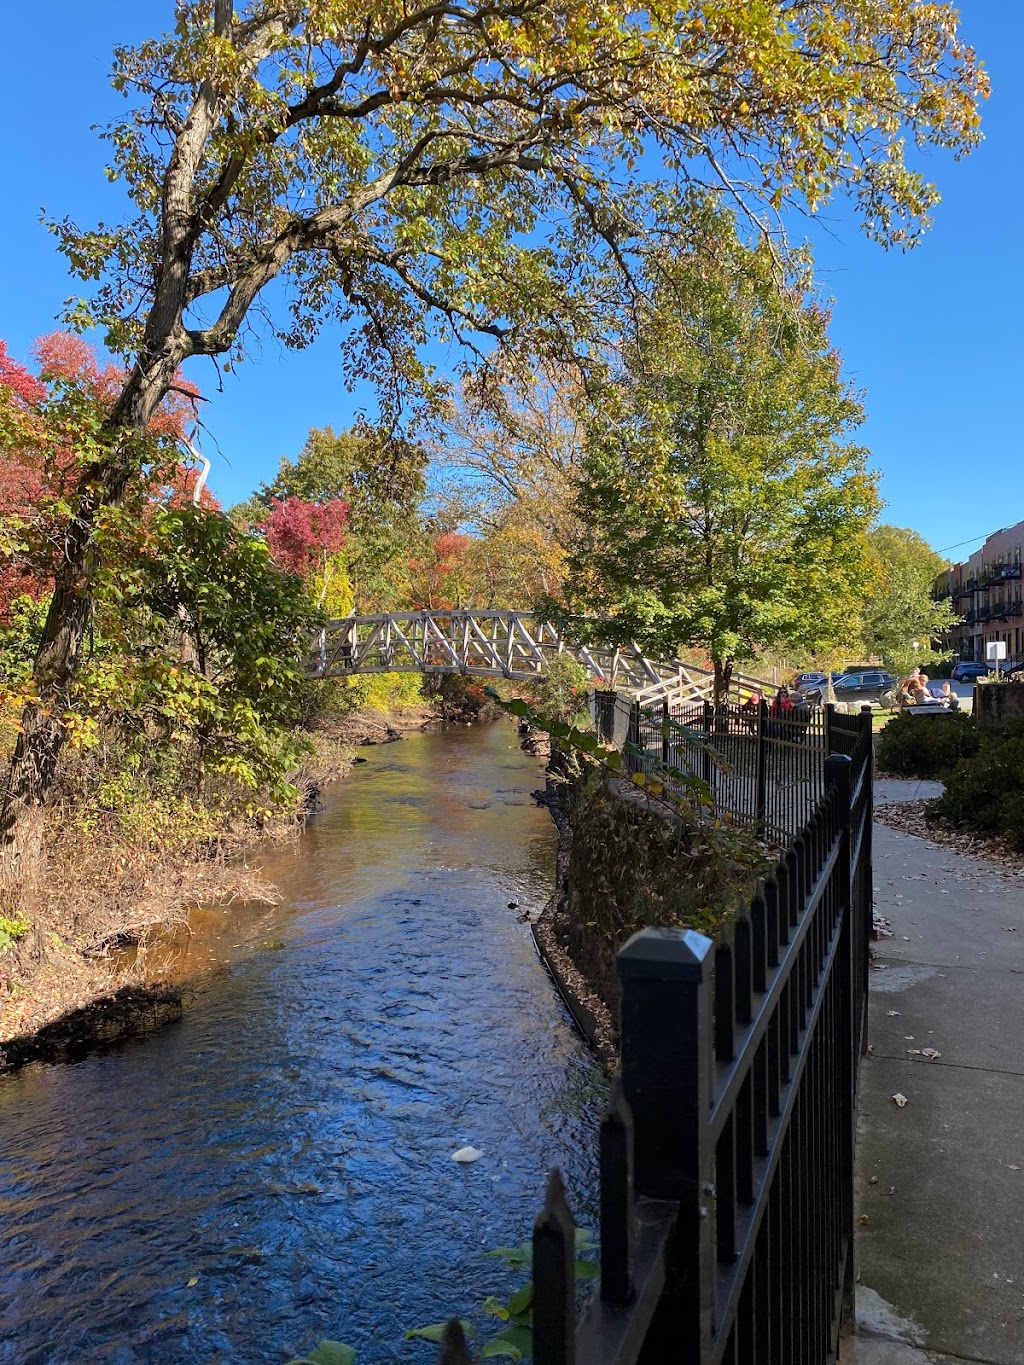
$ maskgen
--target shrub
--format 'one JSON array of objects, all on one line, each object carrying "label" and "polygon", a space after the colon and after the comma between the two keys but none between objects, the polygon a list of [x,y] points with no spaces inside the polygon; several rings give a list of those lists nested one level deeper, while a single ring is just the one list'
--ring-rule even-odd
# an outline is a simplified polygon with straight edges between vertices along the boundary
[{"label": "shrub", "polygon": [[877,756],[879,769],[901,777],[936,778],[952,769],[961,759],[970,758],[979,752],[980,738],[979,726],[972,716],[957,712],[939,717],[916,717],[904,714],[893,718],[881,732]]},{"label": "shrub", "polygon": [[1006,837],[1017,849],[1024,851],[1024,729],[1018,724],[1009,733],[986,735],[976,756],[962,759],[945,777],[946,792],[930,808],[929,815],[944,818],[958,827]]}]

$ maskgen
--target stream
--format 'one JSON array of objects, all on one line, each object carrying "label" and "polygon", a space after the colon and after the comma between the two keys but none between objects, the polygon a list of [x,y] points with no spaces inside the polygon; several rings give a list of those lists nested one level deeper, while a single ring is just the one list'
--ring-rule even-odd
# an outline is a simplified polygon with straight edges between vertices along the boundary
[{"label": "stream", "polygon": [[[523,913],[539,909],[552,889],[555,837],[548,814],[529,798],[543,777],[505,722],[488,727],[441,729],[363,752],[369,759],[325,794],[325,808],[295,843],[255,858],[285,896],[280,906],[221,906],[193,914],[191,935],[172,947],[175,971],[197,975],[182,1022],[74,1064],[29,1066],[0,1080],[0,1361],[3,1365],[280,1364],[329,1336],[359,1348],[358,1363],[436,1360],[436,1346],[402,1339],[404,1331],[455,1314],[466,1317],[491,1293],[505,1297],[523,1281],[485,1252],[529,1237],[551,1165],[561,1166],[578,1223],[595,1226],[597,1125],[604,1083],[538,960]],[[450,1154],[468,1143],[485,1153],[473,1165],[455,1163]]]}]

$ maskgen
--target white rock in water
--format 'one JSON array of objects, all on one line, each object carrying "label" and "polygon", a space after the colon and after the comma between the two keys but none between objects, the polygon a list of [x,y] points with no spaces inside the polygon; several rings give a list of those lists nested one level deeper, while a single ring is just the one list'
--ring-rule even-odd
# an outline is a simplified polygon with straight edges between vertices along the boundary
[{"label": "white rock in water", "polygon": [[464,1147],[453,1153],[451,1159],[457,1162],[466,1164],[474,1162],[480,1159],[485,1154],[481,1151],[470,1145]]}]

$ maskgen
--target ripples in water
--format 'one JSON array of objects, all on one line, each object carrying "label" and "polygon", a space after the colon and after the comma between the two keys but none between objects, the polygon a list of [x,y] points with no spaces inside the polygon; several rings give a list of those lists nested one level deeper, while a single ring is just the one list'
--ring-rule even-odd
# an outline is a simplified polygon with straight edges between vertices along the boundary
[{"label": "ripples in water", "polygon": [[[593,1221],[595,1119],[602,1086],[595,1064],[569,1025],[509,900],[534,909],[549,895],[554,841],[547,815],[518,797],[536,783],[536,762],[517,751],[509,728],[418,735],[378,750],[335,793],[294,852],[270,854],[266,868],[289,898],[271,912],[236,907],[197,914],[193,960],[227,959],[232,969],[203,986],[180,1026],[70,1067],[31,1067],[0,1082],[0,1358],[5,1364],[278,1362],[330,1335],[360,1347],[360,1362],[431,1359],[429,1346],[401,1341],[403,1329],[469,1310],[489,1293],[507,1293],[516,1281],[484,1251],[529,1235],[550,1164],[562,1165],[580,1221]],[[449,1157],[465,1143],[485,1151],[480,1162],[462,1167]],[[279,952],[259,948],[270,935]]]}]

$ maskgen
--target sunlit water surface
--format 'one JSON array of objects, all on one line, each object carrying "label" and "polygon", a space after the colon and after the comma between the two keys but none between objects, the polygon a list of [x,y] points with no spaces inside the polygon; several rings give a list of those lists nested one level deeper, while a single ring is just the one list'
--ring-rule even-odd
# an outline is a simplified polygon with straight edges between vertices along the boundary
[{"label": "sunlit water surface", "polygon": [[[488,1293],[507,1293],[517,1282],[486,1250],[528,1236],[550,1165],[562,1166],[579,1220],[593,1222],[596,1126],[601,1083],[595,1064],[570,1026],[515,909],[538,908],[550,893],[554,850],[550,818],[528,796],[541,780],[537,762],[519,752],[510,726],[420,734],[366,753],[370,760],[327,794],[327,807],[294,847],[262,860],[286,899],[273,910],[242,905],[196,913],[193,939],[179,950],[186,968],[226,966],[205,978],[180,1024],[73,1065],[33,1066],[0,1081],[0,1362],[22,1365],[281,1362],[330,1335],[359,1347],[359,1362],[434,1360],[437,1348],[401,1340],[404,1329],[473,1310]],[[473,1165],[457,1165],[450,1154],[467,1143],[485,1152]]]}]

